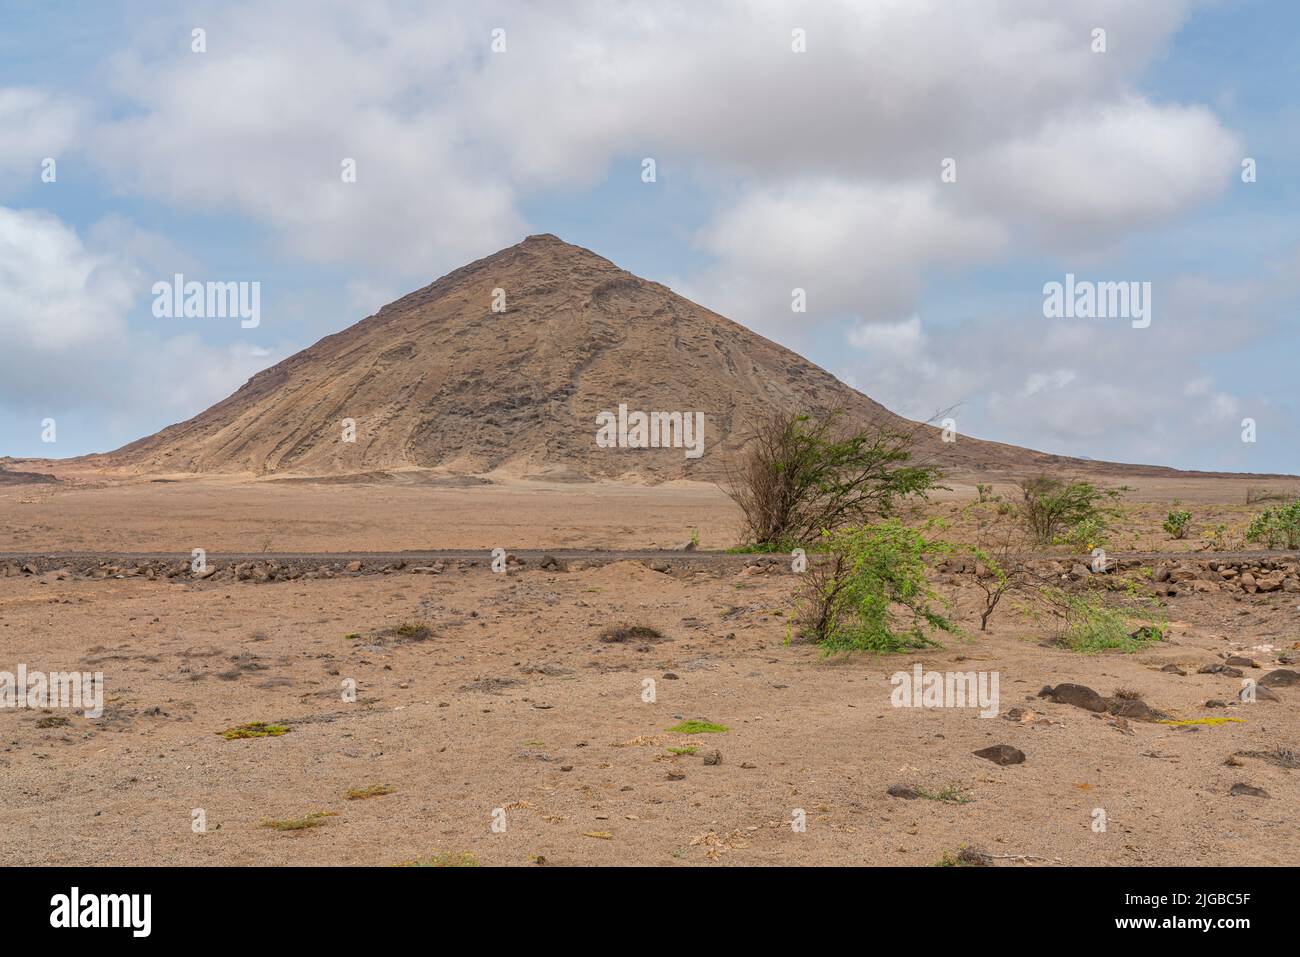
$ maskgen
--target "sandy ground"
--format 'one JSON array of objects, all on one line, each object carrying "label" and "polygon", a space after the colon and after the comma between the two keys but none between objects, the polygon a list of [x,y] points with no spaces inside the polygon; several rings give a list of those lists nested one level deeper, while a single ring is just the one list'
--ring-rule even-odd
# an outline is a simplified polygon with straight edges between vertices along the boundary
[{"label": "sandy ground", "polygon": [[[626,561],[573,571],[448,569],[441,575],[397,574],[281,582],[90,580],[43,575],[0,578],[0,669],[103,671],[109,700],[103,717],[0,708],[0,864],[387,864],[462,852],[485,864],[934,864],[964,846],[981,846],[1003,866],[1062,864],[1300,864],[1298,772],[1240,752],[1298,751],[1300,687],[1278,688],[1279,701],[1234,702],[1240,679],[1196,671],[1234,651],[1256,658],[1260,677],[1300,645],[1295,594],[1190,595],[1169,599],[1170,640],[1145,654],[1085,656],[1042,644],[1049,632],[1007,608],[979,635],[969,593],[947,585],[966,635],[920,655],[821,657],[815,648],[786,642],[791,573],[673,565],[668,574]],[[267,552],[423,548],[672,547],[697,529],[705,547],[730,546],[739,534],[734,510],[715,488],[693,485],[640,488],[520,484],[448,488],[203,481],[0,487],[0,551],[45,550]],[[1130,494],[1118,540],[1163,550],[1203,546],[1170,542],[1157,526],[1173,497],[1190,503],[1198,521],[1245,520],[1243,482],[1142,486]],[[891,707],[889,675],[917,663],[938,671],[998,671],[999,717],[981,718],[974,709]],[[1044,684],[1083,683],[1107,696],[1126,688],[1177,718],[1236,716],[1244,721],[1190,728],[1115,719],[1035,697]],[[973,488],[957,484],[925,509],[962,537]],[[598,634],[613,623],[654,626],[667,641],[604,644]],[[251,721],[285,722],[292,731],[278,737],[226,741],[218,732]],[[995,743],[1020,748],[1025,763],[1000,767],[972,753]],[[691,735],[667,731],[685,718],[721,723],[727,732]],[[319,826],[283,832],[260,825],[323,811]],[[381,633],[407,621],[428,624],[429,637],[411,641]],[[904,785],[954,800],[890,797],[889,786]],[[348,801],[345,791],[380,784],[392,793]],[[1263,788],[1270,797],[1229,796],[1234,783]],[[195,808],[205,813],[206,831],[192,830]],[[1159,670],[1175,661],[1186,676]],[[789,826],[802,810],[806,831]]]},{"label": "sandy ground", "polygon": [[[0,552],[103,550],[187,552],[198,546],[210,552],[391,551],[444,548],[670,548],[688,539],[695,528],[703,548],[728,548],[741,540],[738,516],[730,500],[715,485],[680,482],[651,487],[610,484],[551,484],[507,480],[470,488],[391,484],[338,484],[286,481],[244,482],[209,478],[166,481],[93,482],[73,477],[67,485],[0,486]],[[1218,524],[1225,524],[1225,548],[1243,548],[1245,527],[1261,506],[1246,504],[1246,491],[1261,485],[1252,480],[1175,480],[1129,479],[1114,551],[1193,551],[1207,547],[1206,535]],[[953,538],[968,537],[972,524],[964,512],[976,496],[972,483],[949,481],[950,490],[937,492],[921,513],[949,521]],[[1175,542],[1159,528],[1171,500],[1180,499],[1195,515],[1188,538]],[[993,483],[992,494],[1015,502],[1016,488],[1006,481]]]},{"label": "sandy ground", "polygon": [[[992,629],[919,655],[825,659],[808,646],[788,645],[782,613],[794,579],[786,573],[672,576],[631,561],[579,571],[460,571],[265,584],[0,579],[0,630],[8,668],[102,670],[109,690],[105,716],[41,729],[42,711],[0,710],[0,860],[1,864],[393,864],[438,853],[468,854],[483,864],[934,864],[968,844],[1002,856],[997,864],[1300,864],[1298,773],[1249,756],[1225,766],[1233,752],[1296,748],[1300,687],[1278,689],[1280,699],[1207,711],[1207,698],[1233,699],[1239,680],[1195,671],[1228,651],[1245,650],[1267,671],[1297,640],[1295,595],[1171,599],[1172,639],[1148,654],[1090,656],[1039,645],[1044,632],[1008,612]],[[1002,717],[982,718],[972,709],[894,709],[887,676],[918,661],[930,670],[998,670]],[[1191,730],[1134,721],[1125,732],[1114,719],[1034,697],[1041,685],[1083,683],[1106,695],[1124,687],[1180,719],[1227,714],[1245,721]],[[654,626],[669,640],[650,644],[603,644],[597,635],[614,621]],[[293,730],[279,737],[226,741],[217,732],[250,721],[286,722]],[[1026,754],[1024,764],[1001,767],[971,753],[993,744],[1010,744]],[[937,792],[952,786],[965,803],[888,796],[895,783]],[[280,832],[259,824],[333,811],[320,827]],[[685,717],[721,723],[728,732],[690,735],[666,731]],[[375,637],[408,620],[429,623],[426,640]],[[347,801],[345,791],[379,783],[395,789],[385,796]],[[1238,782],[1264,788],[1270,798],[1228,795]],[[206,814],[206,833],[191,830],[194,809]],[[356,681],[357,701],[342,700],[345,680]],[[1014,706],[1034,712],[1026,721],[1004,717]],[[1099,807],[1108,817],[1104,833],[1091,828]],[[1183,664],[1186,677],[1158,670],[1170,661]],[[806,812],[806,832],[789,826],[798,810]],[[644,680],[654,679],[655,702],[643,701]],[[698,753],[674,757],[667,748],[690,746]],[[968,597],[954,592],[969,625]]]}]

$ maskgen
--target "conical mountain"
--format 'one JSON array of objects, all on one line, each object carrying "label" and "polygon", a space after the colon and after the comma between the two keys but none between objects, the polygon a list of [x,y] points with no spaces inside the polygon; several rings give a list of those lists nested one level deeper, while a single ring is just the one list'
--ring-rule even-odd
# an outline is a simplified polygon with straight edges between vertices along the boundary
[{"label": "conical mountain", "polygon": [[[853,420],[914,427],[812,363],[739,325],[580,247],[540,234],[453,272],[256,375],[237,392],[193,418],[98,458],[106,465],[144,471],[340,475],[419,468],[451,472],[605,478],[655,482],[677,478],[714,479],[757,417],[774,409],[818,412],[838,408]],[[704,414],[703,456],[689,457],[685,448],[605,448],[597,444],[598,413],[617,414],[621,403],[630,412]],[[923,429],[923,457],[956,471],[1021,471],[1087,463],[963,437],[943,444],[936,429]],[[355,423],[355,441],[345,441],[346,419]]]}]

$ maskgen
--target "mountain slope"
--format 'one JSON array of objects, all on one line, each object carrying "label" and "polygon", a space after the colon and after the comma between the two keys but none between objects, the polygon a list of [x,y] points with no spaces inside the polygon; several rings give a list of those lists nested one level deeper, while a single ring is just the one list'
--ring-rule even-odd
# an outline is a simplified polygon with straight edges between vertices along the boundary
[{"label": "mountain slope", "polygon": [[[345,474],[416,467],[463,473],[549,474],[653,481],[715,477],[757,416],[776,408],[812,412],[842,408],[852,420],[915,427],[794,353],[603,258],[550,235],[539,235],[463,267],[253,377],[234,394],[195,417],[97,458],[105,466],[150,472]],[[704,456],[689,459],[681,448],[601,448],[596,441],[598,412],[616,413],[621,402],[634,411],[704,413]],[[1104,466],[963,437],[942,444],[936,429],[922,429],[922,456],[956,473],[1071,468],[1096,472]],[[356,421],[355,442],[342,441],[345,418]],[[504,292],[505,312],[492,311],[495,289]]]}]

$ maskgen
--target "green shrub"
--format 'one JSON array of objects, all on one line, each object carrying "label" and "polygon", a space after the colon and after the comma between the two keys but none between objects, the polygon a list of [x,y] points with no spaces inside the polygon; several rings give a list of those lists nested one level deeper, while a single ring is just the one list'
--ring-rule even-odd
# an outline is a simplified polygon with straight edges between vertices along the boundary
[{"label": "green shrub", "polygon": [[[1061,643],[1071,650],[1086,654],[1094,654],[1107,650],[1117,650],[1127,653],[1140,651],[1164,639],[1164,624],[1153,619],[1151,615],[1111,606],[1089,596],[1083,596],[1057,591],[1050,597],[1065,625]],[[1142,623],[1134,630],[1133,618],[1141,619]]]},{"label": "green shrub", "polygon": [[1175,500],[1173,509],[1168,513],[1163,525],[1164,530],[1176,539],[1182,539],[1186,536],[1192,516],[1190,512],[1178,508],[1179,502]]},{"label": "green shrub", "polygon": [[816,542],[822,532],[890,516],[901,500],[937,489],[938,469],[911,463],[917,432],[899,431],[871,424],[861,428],[846,422],[838,410],[817,417],[776,411],[758,422],[737,461],[727,466],[723,489],[739,507],[747,543],[782,551]]},{"label": "green shrub", "polygon": [[805,571],[794,599],[794,614],[804,636],[819,643],[826,653],[853,651],[894,652],[937,645],[931,636],[936,631],[956,632],[956,626],[929,604],[937,597],[926,580],[927,558],[951,551],[951,546],[925,537],[922,533],[892,520],[878,524],[847,528],[823,535],[828,555]]},{"label": "green shrub", "polygon": [[1124,488],[1104,489],[1086,481],[1075,479],[1068,480],[1040,475],[1019,482],[1022,494],[1021,517],[1027,528],[1037,541],[1044,544],[1054,542],[1068,531],[1073,544],[1086,545],[1088,535],[1094,536],[1090,544],[1096,545],[1105,528],[1105,518],[1114,514],[1114,510],[1105,507],[1105,503],[1117,499]]},{"label": "green shrub", "polygon": [[1286,505],[1267,508],[1253,519],[1246,533],[1246,541],[1251,542],[1263,540],[1270,549],[1280,547],[1291,549],[1300,548],[1300,499]]}]

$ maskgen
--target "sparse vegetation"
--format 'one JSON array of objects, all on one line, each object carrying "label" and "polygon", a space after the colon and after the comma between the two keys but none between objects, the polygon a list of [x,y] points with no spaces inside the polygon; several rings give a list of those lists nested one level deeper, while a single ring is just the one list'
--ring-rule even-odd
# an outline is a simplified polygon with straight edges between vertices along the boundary
[{"label": "sparse vegetation", "polygon": [[1099,545],[1105,530],[1105,520],[1114,510],[1105,508],[1105,503],[1119,498],[1124,488],[1105,489],[1079,479],[1063,479],[1040,475],[1020,481],[1019,485],[1022,495],[1020,514],[1025,526],[1039,544],[1050,544],[1067,535],[1078,545]]},{"label": "sparse vegetation", "polygon": [[936,792],[931,792],[921,787],[912,788],[920,798],[941,802],[961,804],[969,803],[971,799],[962,793],[958,785],[953,784],[947,786]]},{"label": "sparse vegetation", "polygon": [[730,729],[723,725],[699,719],[689,719],[665,730],[672,733],[690,734],[713,733],[727,733]]},{"label": "sparse vegetation", "polygon": [[926,560],[951,548],[893,520],[876,525],[842,529],[824,536],[826,558],[810,564],[794,595],[794,617],[800,626],[801,636],[819,643],[826,653],[850,651],[893,652],[936,645],[930,636],[937,631],[955,632],[955,625],[932,608],[931,601],[938,598],[926,580]]},{"label": "sparse vegetation", "polygon": [[217,733],[228,740],[280,736],[289,732],[291,728],[286,725],[268,723],[258,721],[235,726]]},{"label": "sparse vegetation", "polygon": [[390,785],[384,784],[377,784],[359,788],[350,788],[344,793],[344,797],[348,800],[361,800],[390,794],[395,792],[396,788]]},{"label": "sparse vegetation", "polygon": [[1004,596],[1011,592],[1024,590],[1034,577],[1029,568],[1029,561],[1032,556],[1030,545],[1021,529],[1008,522],[991,519],[981,513],[977,518],[977,543],[967,548],[973,562],[967,565],[967,573],[973,583],[983,596],[983,606],[980,610],[980,631],[987,631],[988,624]]},{"label": "sparse vegetation", "polygon": [[683,747],[668,747],[667,751],[676,756],[687,756],[695,754],[698,750],[698,748],[694,746],[685,746]]},{"label": "sparse vegetation", "polygon": [[1300,498],[1285,505],[1267,508],[1253,519],[1248,528],[1245,537],[1248,542],[1264,541],[1268,549],[1279,548],[1295,549],[1300,547]]},{"label": "sparse vegetation", "polygon": [[325,811],[315,811],[300,818],[276,820],[264,819],[258,826],[279,831],[294,831],[323,826],[329,817],[337,816],[337,812]]},{"label": "sparse vegetation", "polygon": [[432,636],[432,630],[427,624],[419,622],[410,621],[399,624],[389,632],[395,637],[413,641],[423,641]]},{"label": "sparse vegetation", "polygon": [[1164,530],[1176,539],[1184,539],[1188,531],[1191,519],[1191,513],[1177,507],[1181,504],[1175,500],[1163,523]]},{"label": "sparse vegetation", "polygon": [[899,499],[924,495],[936,487],[937,469],[911,464],[914,435],[875,427],[853,429],[845,426],[838,411],[818,417],[776,412],[756,426],[737,467],[728,469],[724,490],[740,508],[746,539],[760,550],[775,551],[818,542],[823,532],[892,515]]},{"label": "sparse vegetation", "polygon": [[618,625],[607,629],[600,633],[599,640],[606,643],[627,643],[631,642],[648,643],[659,642],[665,640],[665,636],[655,628],[642,625]]},{"label": "sparse vegetation", "polygon": [[447,852],[434,852],[431,857],[404,862],[396,866],[405,867],[480,867],[480,863],[468,850],[457,853]]},{"label": "sparse vegetation", "polygon": [[1143,615],[1147,620],[1134,630],[1132,620],[1139,615],[1132,610],[1111,606],[1090,595],[1076,595],[1054,589],[1044,593],[1054,613],[1065,625],[1060,643],[1071,650],[1085,654],[1094,654],[1109,650],[1131,653],[1143,650],[1164,639],[1165,629],[1162,622],[1153,622],[1150,615]]}]

